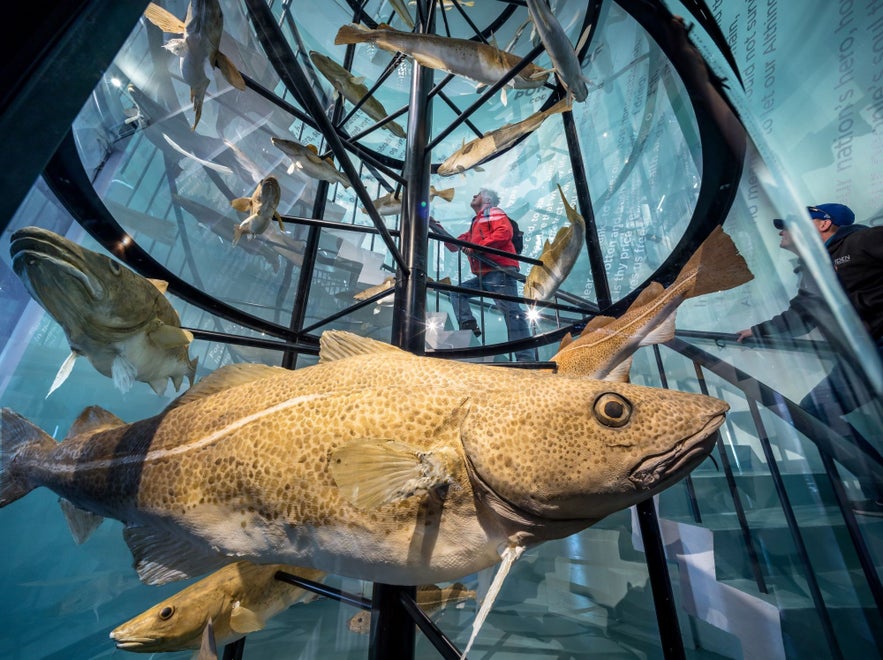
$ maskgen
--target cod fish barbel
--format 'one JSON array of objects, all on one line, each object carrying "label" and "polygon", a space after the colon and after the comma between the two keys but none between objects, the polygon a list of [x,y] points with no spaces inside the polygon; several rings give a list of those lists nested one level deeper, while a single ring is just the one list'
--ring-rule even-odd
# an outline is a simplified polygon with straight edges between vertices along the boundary
[{"label": "cod fish barbel", "polygon": [[226,80],[234,87],[242,91],[247,87],[242,76],[234,64],[219,49],[223,26],[223,14],[218,0],[192,0],[188,6],[186,17],[183,22],[168,11],[152,2],[148,6],[144,14],[147,19],[165,32],[184,36],[169,41],[163,46],[169,51],[181,58],[180,67],[182,78],[189,85],[195,116],[192,128],[195,129],[200,120],[206,91],[210,80],[205,74],[204,65],[206,59],[212,67],[219,68]]},{"label": "cod fish barbel", "polygon": [[[374,30],[354,23],[339,28],[334,44],[348,44],[371,42],[381,49],[391,52],[401,52],[411,57],[422,66],[465,77],[482,84],[493,85],[521,61],[520,57],[483,43],[468,40],[399,31],[385,24],[379,24]],[[519,89],[540,87],[547,81],[548,73],[534,64],[528,64],[508,84]]]},{"label": "cod fish barbel", "polygon": [[[331,84],[335,91],[335,96],[338,94],[351,103],[355,105],[368,95],[368,88],[364,84],[364,78],[353,76],[352,73],[330,58],[315,51],[309,51],[310,58],[315,66]],[[376,121],[380,121],[386,118],[389,114],[381,103],[371,95],[360,106],[363,112]],[[381,125],[401,139],[406,138],[406,133],[400,125],[393,121],[388,121]]]},{"label": "cod fish barbel", "polygon": [[114,629],[110,634],[118,649],[142,653],[166,652],[200,648],[203,644],[203,632],[210,620],[215,644],[223,645],[236,640],[249,633],[263,629],[271,618],[296,603],[312,600],[316,595],[297,586],[275,579],[276,572],[283,571],[313,581],[321,581],[325,574],[321,571],[278,564],[259,565],[244,561],[238,561],[227,565],[152,607]]},{"label": "cod fish barbel", "polygon": [[293,161],[288,171],[289,174],[297,170],[310,177],[315,179],[327,181],[332,183],[337,182],[347,188],[351,185],[345,174],[337,170],[330,158],[324,159],[319,157],[317,148],[313,145],[303,145],[295,141],[272,137],[271,142]]},{"label": "cod fish barbel", "polygon": [[569,224],[560,228],[552,242],[546,241],[539,259],[543,265],[533,265],[526,278],[524,286],[524,296],[539,301],[550,300],[571,271],[580,253],[585,248],[585,220],[566,199],[560,185],[557,186],[561,197]]},{"label": "cod fish barbel", "polygon": [[251,197],[237,198],[231,201],[231,206],[238,211],[250,214],[234,229],[232,245],[236,246],[243,234],[251,238],[256,235],[264,233],[274,218],[278,223],[281,232],[285,230],[282,219],[277,210],[281,195],[281,189],[276,177],[269,176],[260,181]]},{"label": "cod fish barbel", "polygon": [[538,129],[547,118],[555,114],[571,110],[571,105],[569,99],[562,99],[546,110],[535,113],[515,124],[508,124],[471,141],[465,144],[445,160],[438,168],[437,173],[442,176],[450,176],[470,169],[510,147],[524,136]]},{"label": "cod fish barbel", "polygon": [[751,280],[753,276],[732,240],[718,225],[683,267],[675,281],[667,288],[654,281],[643,290],[624,314],[618,318],[596,316],[576,339],[571,339],[569,335],[562,340],[559,350],[550,360],[557,363],[558,373],[623,382],[627,380],[633,354],[641,346],[662,343],[674,338],[676,309],[684,300],[705,294],[733,288]]},{"label": "cod fish barbel", "polygon": [[292,371],[263,365],[232,365],[207,376],[158,415],[128,425],[98,407],[85,410],[61,444],[11,410],[3,409],[0,430],[0,508],[43,486],[67,501],[66,516],[111,517],[124,522],[124,535],[141,581],[158,584],[203,574],[235,559],[263,563],[284,563],[366,580],[411,585],[452,581],[500,562],[501,558],[542,542],[570,535],[677,482],[706,457],[715,443],[711,435],[723,422],[727,403],[703,395],[416,356],[387,344],[338,331],[324,332],[319,364]]},{"label": "cod fish barbel", "polygon": [[188,347],[194,336],[181,328],[178,315],[163,294],[166,288],[166,282],[146,279],[106,256],[86,249],[53,232],[36,227],[25,227],[12,234],[10,248],[13,268],[30,294],[63,328],[72,352],[59,371],[49,393],[61,385],[70,373],[77,356],[85,356],[100,373],[111,378],[121,391],[128,391],[135,381],[147,382],[158,395],[164,392],[170,378],[177,391],[185,375],[191,383],[195,380],[197,360],[189,360]]}]

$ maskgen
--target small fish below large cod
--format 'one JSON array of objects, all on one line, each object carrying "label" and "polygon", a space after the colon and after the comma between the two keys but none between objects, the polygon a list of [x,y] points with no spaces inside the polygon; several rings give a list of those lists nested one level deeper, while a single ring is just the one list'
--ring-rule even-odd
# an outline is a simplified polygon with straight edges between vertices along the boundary
[{"label": "small fish below large cod", "polygon": [[36,227],[25,227],[12,234],[10,248],[13,268],[30,294],[63,328],[72,352],[62,365],[49,391],[50,395],[68,377],[78,356],[84,356],[102,374],[113,379],[119,390],[128,391],[136,381],[146,382],[161,396],[170,380],[179,389],[185,375],[191,383],[195,380],[197,361],[189,359],[188,348],[194,336],[181,328],[178,315],[164,295],[167,283],[142,277],[113,259],[82,247],[51,231]]},{"label": "small fish below large cod", "polygon": [[247,634],[263,629],[272,617],[298,602],[307,602],[317,597],[313,593],[275,578],[276,572],[283,571],[313,581],[321,581],[325,574],[321,571],[277,564],[258,565],[242,560],[225,566],[148,609],[112,630],[109,635],[119,649],[141,653],[165,652],[202,648],[205,627],[212,621],[212,637],[216,645],[222,645],[235,641]]},{"label": "small fish below large cod", "polygon": [[124,534],[141,581],[158,584],[208,573],[235,558],[260,563],[283,563],[389,584],[419,585],[455,580],[500,562],[503,557],[548,540],[568,536],[679,481],[708,455],[728,407],[724,401],[697,394],[415,356],[390,345],[338,331],[323,333],[320,363],[293,371],[261,365],[232,365],[209,375],[156,416],[128,424],[95,406],[84,411],[61,443],[9,409],[3,409],[0,430],[0,507],[7,506],[41,485],[54,491],[66,502],[65,513],[78,529],[109,516],[124,522]]}]

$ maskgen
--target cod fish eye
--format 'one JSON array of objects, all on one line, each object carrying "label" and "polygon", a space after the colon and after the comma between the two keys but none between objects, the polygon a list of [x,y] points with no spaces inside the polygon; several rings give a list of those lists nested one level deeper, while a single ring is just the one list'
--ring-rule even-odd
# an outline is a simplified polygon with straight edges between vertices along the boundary
[{"label": "cod fish eye", "polygon": [[160,611],[159,616],[162,620],[167,620],[172,617],[175,612],[175,608],[171,606],[166,606]]},{"label": "cod fish eye", "polygon": [[594,412],[595,416],[599,422],[606,426],[613,427],[620,427],[625,425],[629,421],[632,410],[632,406],[630,402],[620,395],[612,392],[606,392],[598,396],[594,404]]}]

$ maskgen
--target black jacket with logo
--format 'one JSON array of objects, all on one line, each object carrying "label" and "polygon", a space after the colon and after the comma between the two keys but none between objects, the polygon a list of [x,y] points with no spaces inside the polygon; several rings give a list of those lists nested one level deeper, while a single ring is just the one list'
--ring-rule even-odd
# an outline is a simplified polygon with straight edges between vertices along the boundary
[{"label": "black jacket with logo", "polygon": [[850,225],[841,228],[830,238],[826,241],[826,248],[830,255],[839,280],[847,296],[871,335],[876,341],[883,337],[883,227],[868,227],[861,225]]}]

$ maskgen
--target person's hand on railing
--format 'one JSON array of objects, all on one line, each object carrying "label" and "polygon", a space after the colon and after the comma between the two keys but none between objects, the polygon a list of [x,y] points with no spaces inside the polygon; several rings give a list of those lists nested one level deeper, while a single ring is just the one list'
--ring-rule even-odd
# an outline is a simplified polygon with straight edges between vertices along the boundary
[{"label": "person's hand on railing", "polygon": [[750,328],[741,330],[736,333],[736,342],[741,344],[746,340],[755,337],[753,332]]}]

